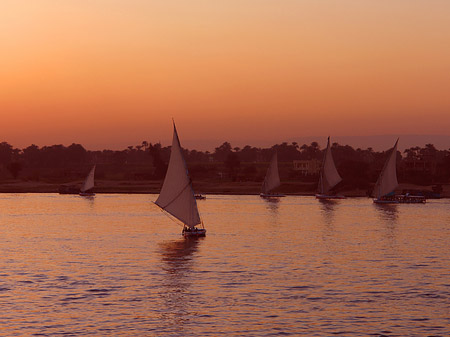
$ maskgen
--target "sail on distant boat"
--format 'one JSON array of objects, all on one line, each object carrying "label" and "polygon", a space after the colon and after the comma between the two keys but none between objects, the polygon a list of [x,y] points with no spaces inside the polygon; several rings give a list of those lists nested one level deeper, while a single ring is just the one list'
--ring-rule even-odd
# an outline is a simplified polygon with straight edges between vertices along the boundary
[{"label": "sail on distant boat", "polygon": [[316,198],[321,199],[341,199],[346,198],[343,196],[329,195],[330,190],[343,180],[342,179],[337,170],[333,159],[330,144],[330,137],[328,137],[327,146],[324,155],[320,175],[318,187],[318,194],[316,194]]},{"label": "sail on distant boat", "polygon": [[90,171],[83,184],[80,190],[80,195],[85,196],[92,196],[96,194],[92,192],[92,190],[94,187],[94,181],[95,171],[96,165],[94,165]]},{"label": "sail on distant boat", "polygon": [[372,192],[374,198],[375,196],[374,202],[383,204],[392,203],[425,203],[425,198],[421,196],[403,195],[395,196],[395,190],[398,185],[396,170],[396,162],[397,152],[398,138],[388,157],[381,172]]},{"label": "sail on distant boat", "polygon": [[[160,194],[155,203],[159,207],[183,223],[183,236],[204,236],[206,232],[200,217],[193,189],[191,180],[189,176],[186,163],[182,151],[175,124],[173,122],[173,138],[170,158],[168,167]],[[203,228],[197,228],[199,224]]]},{"label": "sail on distant boat", "polygon": [[262,185],[262,191],[260,195],[262,197],[284,197],[284,194],[275,194],[270,192],[281,185],[278,168],[277,152],[275,151],[272,156],[265,178]]},{"label": "sail on distant boat", "polygon": [[393,193],[395,189],[398,185],[396,170],[396,160],[397,152],[398,138],[389,155],[388,159],[386,161],[373,190],[376,198],[379,199],[388,195],[389,194]]}]

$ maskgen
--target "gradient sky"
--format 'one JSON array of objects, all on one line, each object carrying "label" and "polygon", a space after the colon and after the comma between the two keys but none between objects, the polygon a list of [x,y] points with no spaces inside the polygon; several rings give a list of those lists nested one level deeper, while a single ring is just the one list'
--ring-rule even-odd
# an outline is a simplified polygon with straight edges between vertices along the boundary
[{"label": "gradient sky", "polygon": [[450,1],[446,0],[351,0],[216,0],[63,0],[1,0],[0,7],[0,138],[16,146],[82,143],[87,149],[116,148],[139,144],[142,140],[170,142],[171,136],[171,117],[175,117],[181,140],[208,140],[244,142],[257,146],[257,141],[282,141],[297,137],[317,135],[355,136],[369,134],[450,134]]}]

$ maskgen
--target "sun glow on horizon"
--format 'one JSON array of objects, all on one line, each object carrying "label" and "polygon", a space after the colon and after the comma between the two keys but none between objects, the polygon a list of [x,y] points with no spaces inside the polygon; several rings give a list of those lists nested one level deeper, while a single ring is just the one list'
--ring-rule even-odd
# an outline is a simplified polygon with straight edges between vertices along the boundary
[{"label": "sun glow on horizon", "polygon": [[0,94],[1,138],[17,145],[67,143],[78,142],[93,148],[107,144],[131,143],[138,139],[156,141],[170,138],[170,118],[175,117],[185,139],[274,140],[313,135],[416,134],[450,134],[450,43],[450,3],[443,1],[398,1],[394,2],[348,1],[333,3],[326,1],[285,1],[281,3],[266,0],[226,1],[171,1],[167,2],[94,0],[87,2],[38,0],[25,6],[18,1],[7,0],[0,3],[1,70]]}]

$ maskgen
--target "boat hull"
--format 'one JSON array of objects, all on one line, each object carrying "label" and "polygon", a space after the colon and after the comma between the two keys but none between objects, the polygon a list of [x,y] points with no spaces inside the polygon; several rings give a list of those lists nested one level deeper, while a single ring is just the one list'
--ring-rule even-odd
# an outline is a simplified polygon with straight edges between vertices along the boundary
[{"label": "boat hull", "polygon": [[183,229],[182,234],[185,237],[199,237],[206,236],[206,229],[202,228],[186,229],[187,228]]},{"label": "boat hull", "polygon": [[95,193],[89,192],[80,192],[79,195],[82,196],[90,197],[95,196]]},{"label": "boat hull", "polygon": [[195,199],[199,200],[203,200],[206,199],[206,196],[201,195],[199,194],[195,194]]},{"label": "boat hull", "polygon": [[400,203],[396,200],[389,200],[377,199],[373,199],[373,202],[377,204],[397,204]]},{"label": "boat hull", "polygon": [[373,202],[377,204],[425,204],[426,202],[426,198],[422,196],[397,195],[392,197],[377,199],[373,199]]},{"label": "boat hull", "polygon": [[317,194],[315,195],[316,199],[325,200],[343,199],[346,199],[346,197],[341,195],[331,195]]},{"label": "boat hull", "polygon": [[260,197],[265,198],[274,198],[285,197],[285,195],[283,194],[270,194],[262,193],[261,192]]}]

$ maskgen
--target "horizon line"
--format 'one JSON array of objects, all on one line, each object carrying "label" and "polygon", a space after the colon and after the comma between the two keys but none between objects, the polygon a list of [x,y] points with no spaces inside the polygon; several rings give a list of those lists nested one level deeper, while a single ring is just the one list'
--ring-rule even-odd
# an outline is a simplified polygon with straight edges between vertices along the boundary
[{"label": "horizon line", "polygon": [[[337,135],[321,136],[304,136],[290,137],[284,140],[275,140],[251,139],[245,140],[235,139],[225,140],[213,139],[191,138],[181,139],[185,149],[204,151],[214,151],[215,148],[226,142],[230,143],[233,147],[243,147],[248,145],[252,147],[268,148],[285,143],[291,144],[295,141],[300,146],[304,144],[310,145],[309,141],[316,142],[321,146],[326,143],[327,138],[330,137],[332,143],[339,143],[339,145],[349,145],[356,148],[382,148],[386,144],[375,144],[371,146],[367,144],[363,144],[359,145],[338,142],[339,139],[352,139],[364,143],[365,138],[367,143],[371,138],[386,138],[383,143],[388,143],[400,137],[399,148],[405,149],[415,146],[421,146],[418,144],[411,145],[412,140],[407,141],[408,145],[402,144],[402,137],[410,138],[414,137],[421,138],[429,137],[434,139],[424,143],[423,146],[431,142],[438,149],[446,149],[450,147],[450,135],[438,134],[372,134],[374,135],[350,136],[341,136]],[[106,150],[121,151],[126,149],[127,147],[140,145],[145,141],[152,144],[160,144],[164,147],[171,145],[170,137],[164,140],[152,141],[145,140],[139,141],[134,141],[135,144],[131,145],[131,142],[107,143],[98,143],[98,145],[85,145],[79,142],[57,142],[51,145],[45,144],[38,144],[38,142],[33,142],[28,145],[21,147],[17,147],[9,141],[5,140],[0,141],[0,143],[4,142],[9,144],[14,148],[22,150],[32,145],[36,145],[40,148],[61,145],[67,147],[73,144],[78,144],[88,151],[99,151]],[[447,145],[435,144],[437,138],[448,138]],[[201,143],[208,144],[208,146],[197,146]],[[237,146],[233,146],[233,144],[239,143]],[[302,144],[298,142],[307,141]],[[192,144],[199,143],[196,145]]]}]

